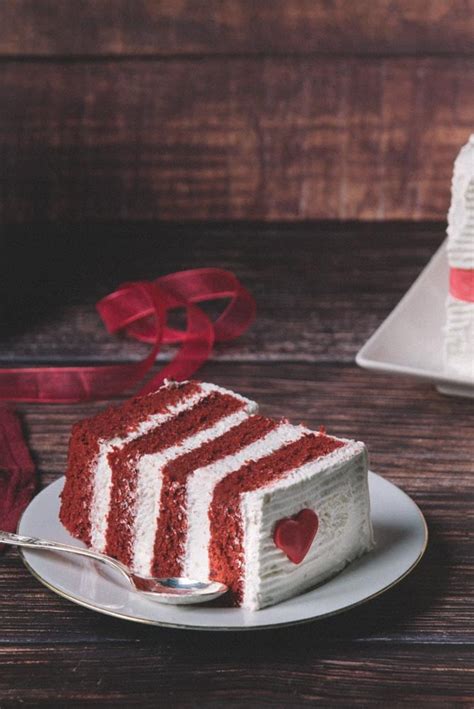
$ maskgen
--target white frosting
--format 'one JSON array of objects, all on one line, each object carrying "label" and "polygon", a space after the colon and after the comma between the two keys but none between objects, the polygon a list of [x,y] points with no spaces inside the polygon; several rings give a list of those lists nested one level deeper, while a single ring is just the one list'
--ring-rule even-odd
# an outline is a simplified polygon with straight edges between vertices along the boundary
[{"label": "white frosting", "polygon": [[188,525],[183,564],[183,574],[189,577],[205,579],[209,577],[209,559],[210,521],[208,515],[215,488],[220,481],[250,461],[255,461],[274,452],[283,446],[297,439],[309,431],[302,426],[296,426],[286,423],[281,423],[278,427],[260,439],[250,444],[236,453],[225,457],[207,466],[197,469],[187,479],[187,505]]},{"label": "white frosting", "polygon": [[205,443],[221,436],[230,429],[239,424],[249,415],[248,407],[221,419],[215,425],[185,439],[178,444],[153,454],[143,455],[137,463],[137,491],[135,503],[135,523],[133,535],[133,568],[139,575],[150,575],[154,552],[154,546],[160,510],[160,504],[163,470],[168,462],[199,447]]},{"label": "white frosting", "polygon": [[[367,476],[368,463],[365,446],[361,443],[351,442],[328,455],[294,470],[283,478],[255,491],[244,493],[241,502],[241,512],[244,524],[244,543],[245,555],[243,607],[252,610],[275,604],[321,582],[340,571],[351,561],[370,549],[373,544]],[[280,519],[293,516],[305,508],[313,509],[319,517],[319,528],[312,546],[301,564],[293,564],[273,542],[274,526]]]},{"label": "white frosting", "polygon": [[[461,150],[455,162],[452,184],[452,198],[448,216],[448,241],[447,246],[449,267],[463,269],[474,269],[474,133],[466,144]],[[446,301],[446,324],[444,330],[444,361],[446,369],[474,381],[474,304],[460,300],[449,294]]]},{"label": "white frosting", "polygon": [[474,303],[460,301],[449,294],[446,301],[445,353],[445,362],[448,369],[474,381]]},{"label": "white frosting", "polygon": [[[112,484],[112,472],[109,464],[108,455],[114,449],[123,448],[126,444],[163,424],[178,414],[193,407],[201,400],[214,392],[229,394],[246,403],[246,410],[252,412],[256,410],[258,406],[254,402],[215,385],[203,382],[196,393],[169,406],[165,412],[149,416],[142,420],[135,429],[124,436],[100,441],[98,455],[96,459],[93,474],[93,493],[90,513],[91,531],[91,547],[100,552],[105,551],[107,525]],[[176,385],[166,382],[163,387],[170,388]]]},{"label": "white frosting", "polygon": [[474,268],[474,133],[466,145],[462,148],[455,162],[452,183],[452,198],[448,216],[448,226],[447,230],[448,238],[448,254],[449,266],[457,268],[470,269]]}]

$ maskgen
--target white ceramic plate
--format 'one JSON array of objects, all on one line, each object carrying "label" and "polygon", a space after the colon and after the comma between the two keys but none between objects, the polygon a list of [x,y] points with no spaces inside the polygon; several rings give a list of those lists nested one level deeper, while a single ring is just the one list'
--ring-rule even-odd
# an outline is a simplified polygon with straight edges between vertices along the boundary
[{"label": "white ceramic plate", "polygon": [[474,398],[474,379],[470,380],[445,371],[442,358],[443,348],[442,332],[445,321],[445,303],[448,286],[448,265],[445,241],[414,283],[396,307],[356,355],[356,363],[362,367],[388,373],[408,375],[434,382],[441,393],[465,396]]},{"label": "white ceramic plate", "polygon": [[[154,625],[207,630],[240,630],[288,625],[332,615],[362,603],[388,589],[409,573],[422,557],[427,543],[427,528],[419,508],[403,491],[377,475],[370,473],[369,481],[376,549],[352,564],[331,580],[310,591],[275,606],[255,612],[207,606],[172,606],[155,603],[131,591],[120,574],[106,569],[103,565],[70,555],[22,549],[23,560],[31,573],[50,589],[74,602],[99,612],[125,619]],[[71,544],[83,545],[68,534],[59,521],[59,495],[63,485],[63,478],[43,490],[29,505],[20,522],[19,534],[30,536],[37,536]]]}]

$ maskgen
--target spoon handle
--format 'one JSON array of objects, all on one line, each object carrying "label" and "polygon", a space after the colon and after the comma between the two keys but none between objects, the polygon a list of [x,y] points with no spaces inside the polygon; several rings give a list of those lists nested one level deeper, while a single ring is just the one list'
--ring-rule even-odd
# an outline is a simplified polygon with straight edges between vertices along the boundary
[{"label": "spoon handle", "polygon": [[106,564],[113,566],[123,573],[131,582],[131,573],[125,565],[118,561],[110,557],[86,548],[78,547],[49,540],[40,539],[35,537],[29,537],[3,531],[0,531],[0,544],[7,544],[22,547],[44,550],[65,552],[87,557]]}]

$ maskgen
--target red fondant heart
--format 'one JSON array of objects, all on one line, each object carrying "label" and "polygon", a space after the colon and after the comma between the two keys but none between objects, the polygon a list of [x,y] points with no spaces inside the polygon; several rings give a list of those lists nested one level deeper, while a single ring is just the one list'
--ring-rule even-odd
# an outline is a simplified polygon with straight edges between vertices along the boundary
[{"label": "red fondant heart", "polygon": [[285,518],[278,521],[275,528],[273,537],[275,545],[283,551],[294,564],[299,564],[306,556],[310,548],[318,530],[319,522],[317,514],[311,509],[307,508],[302,510],[296,515],[291,518]]}]

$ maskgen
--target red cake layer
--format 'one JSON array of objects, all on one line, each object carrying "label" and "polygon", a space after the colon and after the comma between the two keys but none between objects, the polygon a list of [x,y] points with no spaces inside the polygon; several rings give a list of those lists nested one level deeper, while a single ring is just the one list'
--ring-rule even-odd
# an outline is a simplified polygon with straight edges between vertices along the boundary
[{"label": "red cake layer", "polygon": [[211,577],[228,585],[236,602],[242,601],[242,571],[244,562],[243,543],[243,526],[240,508],[241,494],[258,489],[284,476],[287,472],[300,467],[341,447],[344,443],[324,435],[310,433],[267,456],[244,466],[222,480],[216,487],[209,513],[211,528],[211,540],[209,553]]},{"label": "red cake layer", "polygon": [[166,412],[170,407],[198,392],[200,386],[198,382],[187,382],[160,388],[157,392],[146,396],[134,398],[118,407],[110,407],[92,418],[74,424],[70,441],[65,485],[61,497],[60,520],[72,535],[90,545],[90,512],[93,494],[92,483],[92,469],[99,451],[100,441],[118,437],[124,437],[134,431],[143,420],[152,415]]},{"label": "red cake layer", "polygon": [[206,467],[225,457],[236,453],[266,435],[278,426],[278,422],[261,416],[252,416],[230,430],[222,436],[206,443],[200,447],[175,459],[164,468],[160,506],[160,513],[154,550],[154,561],[152,572],[154,576],[181,576],[183,571],[182,561],[185,550],[185,544],[187,529],[186,494],[188,478],[196,469]]},{"label": "red cake layer", "polygon": [[221,419],[245,407],[245,402],[230,395],[213,392],[190,409],[182,412],[152,431],[132,441],[119,450],[109,454],[109,461],[112,473],[111,499],[106,538],[106,553],[117,558],[127,565],[131,565],[133,559],[132,551],[135,511],[134,507],[137,487],[137,463],[142,456],[157,453],[170,447],[177,445],[190,436],[204,429],[212,426]]}]

